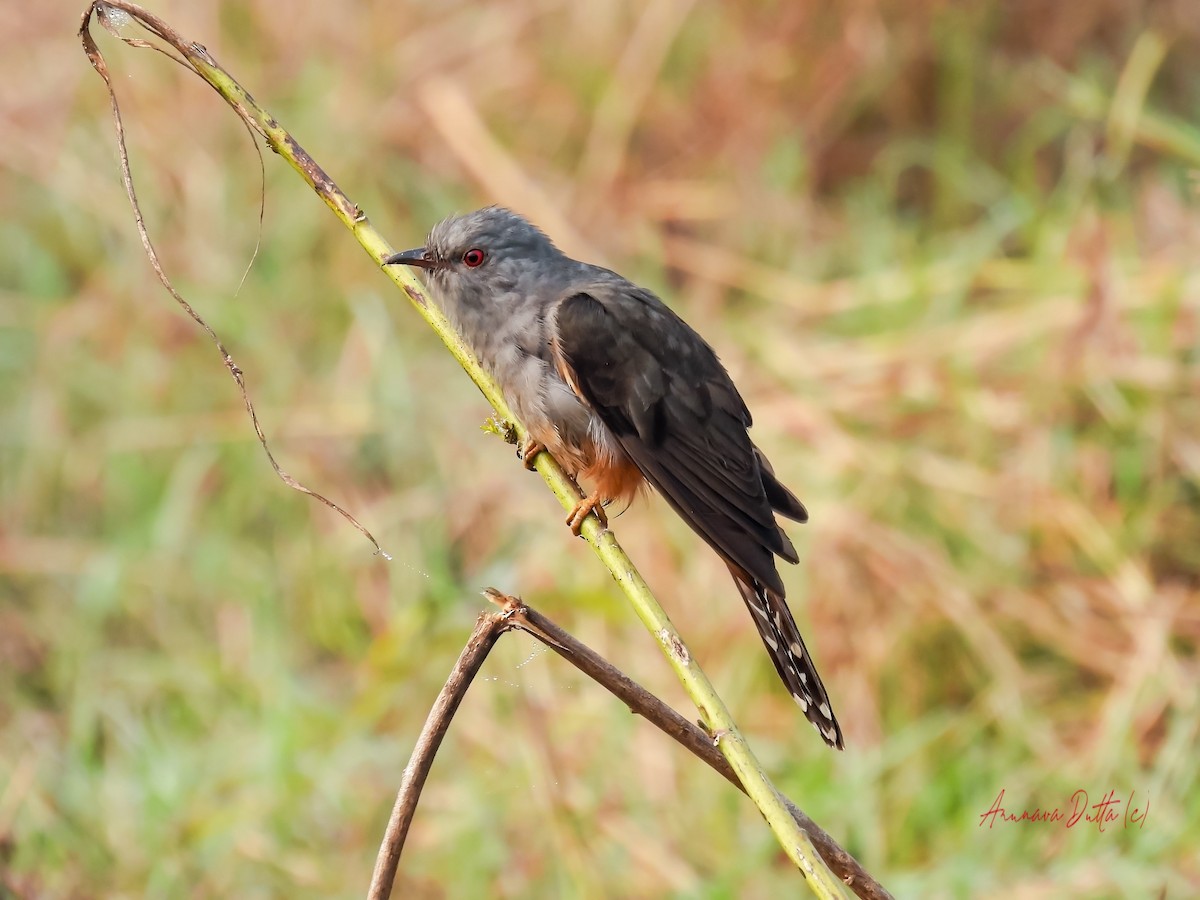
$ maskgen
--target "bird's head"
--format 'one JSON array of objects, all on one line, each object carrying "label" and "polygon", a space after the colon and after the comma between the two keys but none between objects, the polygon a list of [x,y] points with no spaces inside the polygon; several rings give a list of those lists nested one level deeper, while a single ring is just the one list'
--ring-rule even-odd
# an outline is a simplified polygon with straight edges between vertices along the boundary
[{"label": "bird's head", "polygon": [[556,266],[539,266],[543,262],[555,262],[565,257],[545,234],[522,217],[505,208],[492,206],[459,216],[451,216],[433,227],[424,246],[394,254],[384,260],[384,265],[402,264],[422,269],[431,288],[442,304],[459,308],[498,299],[520,288],[524,280],[555,270]]}]

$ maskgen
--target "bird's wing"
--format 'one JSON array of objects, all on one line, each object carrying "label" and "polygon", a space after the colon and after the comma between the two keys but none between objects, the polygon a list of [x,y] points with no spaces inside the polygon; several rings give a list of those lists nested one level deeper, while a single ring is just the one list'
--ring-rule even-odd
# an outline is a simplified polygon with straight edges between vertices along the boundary
[{"label": "bird's wing", "polygon": [[796,563],[796,551],[774,518],[772,506],[802,522],[807,516],[801,503],[777,481],[746,433],[751,423],[750,412],[710,346],[654,295],[625,282],[596,284],[561,299],[554,312],[552,351],[557,367],[572,389],[594,410],[650,482],[688,524],[716,550],[775,592],[784,593],[772,554]]}]

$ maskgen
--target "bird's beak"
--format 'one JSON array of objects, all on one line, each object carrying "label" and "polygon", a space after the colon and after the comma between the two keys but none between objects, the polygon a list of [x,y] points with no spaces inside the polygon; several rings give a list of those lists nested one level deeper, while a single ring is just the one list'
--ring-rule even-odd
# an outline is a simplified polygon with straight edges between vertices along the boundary
[{"label": "bird's beak", "polygon": [[430,269],[435,267],[435,262],[428,257],[426,248],[422,247],[403,251],[390,255],[383,260],[383,266],[401,264],[424,269]]}]

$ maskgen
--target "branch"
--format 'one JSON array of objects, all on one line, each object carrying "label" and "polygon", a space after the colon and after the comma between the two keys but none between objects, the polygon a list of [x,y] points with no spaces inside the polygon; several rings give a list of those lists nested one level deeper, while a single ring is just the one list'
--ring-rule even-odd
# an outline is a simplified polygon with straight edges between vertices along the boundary
[{"label": "branch", "polygon": [[[114,7],[119,7],[184,55],[183,60],[147,41],[120,37],[131,46],[158,51],[174,62],[199,74],[187,52],[182,49],[183,39],[164,22],[130,5],[95,3],[85,12],[79,33],[88,59],[105,83],[109,94],[117,142],[122,179],[133,210],[136,227],[145,252],[160,282],[180,307],[205,333],[218,350],[227,369],[236,383],[257,438],[275,473],[286,485],[317,500],[339,514],[371,542],[376,552],[386,559],[391,559],[371,533],[346,509],[300,482],[282,468],[271,450],[248,391],[244,371],[237,365],[219,337],[207,322],[175,288],[162,266],[145,224],[135,190],[118,102],[105,61],[90,33],[89,25],[93,9],[102,25],[118,36],[123,22],[120,15],[113,12]],[[247,129],[254,133],[254,123],[239,109]],[[193,44],[190,48],[195,52],[204,52],[201,46]],[[262,166],[261,150],[254,144]]]},{"label": "branch", "polygon": [[[719,749],[772,830],[785,853],[802,872],[811,891],[823,899],[844,896],[841,886],[824,864],[749,747],[725,705],[689,651],[682,638],[616,539],[593,515],[588,517],[581,532],[627,595],[639,618],[658,644],[689,696],[695,703],[709,732],[720,736]],[[378,266],[393,249],[371,225],[359,206],[351,201],[289,133],[232,78],[200,44],[187,41],[163,21],[127,0],[93,0],[83,15],[79,34],[90,62],[108,85],[121,148],[123,141],[116,98],[102,57],[89,31],[93,13],[103,21],[109,10],[121,10],[167,44],[236,111],[238,115],[301,175],[357,239]],[[499,390],[436,306],[429,303],[415,276],[403,267],[389,267],[385,273],[402,289],[466,371],[499,416],[511,423],[517,439],[524,440],[527,432],[510,412]],[[581,497],[577,487],[550,454],[542,452],[536,457],[536,468],[565,509],[571,509]],[[126,176],[126,188],[136,206],[131,180]],[[144,47],[153,45],[121,37],[125,42]]]},{"label": "branch", "polygon": [[[518,599],[505,595],[493,588],[487,588],[483,594],[507,612],[509,625],[533,636],[627,705],[632,712],[642,717],[705,763],[745,794],[745,789],[709,735],[545,616]],[[809,836],[814,846],[831,870],[863,900],[891,900],[892,895],[822,828],[785,796],[784,801],[793,819]]]},{"label": "branch", "polygon": [[377,858],[367,900],[386,900],[390,896],[402,850],[424,785],[443,738],[467,691],[492,648],[502,633],[510,627],[508,613],[481,613],[471,635],[429,713],[404,772],[397,796]]},{"label": "branch", "polygon": [[[502,611],[481,615],[427,718],[405,771],[374,869],[367,900],[386,900],[390,897],[404,844],[424,785],[443,738],[470,685],[502,633],[515,628],[532,635],[678,743],[745,793],[735,774],[708,735],[545,616],[516,598],[489,587],[482,593]],[[854,857],[789,800],[784,799],[795,822],[809,834],[818,852],[833,872],[863,900],[892,900],[892,895],[869,874]]]}]

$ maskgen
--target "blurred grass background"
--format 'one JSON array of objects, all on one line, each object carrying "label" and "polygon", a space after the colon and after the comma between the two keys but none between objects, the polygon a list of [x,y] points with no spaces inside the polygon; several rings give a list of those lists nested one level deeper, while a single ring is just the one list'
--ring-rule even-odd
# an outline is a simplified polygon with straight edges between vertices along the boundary
[{"label": "blurred grass background", "polygon": [[[848,735],[845,755],[825,750],[779,686],[722,565],[656,500],[636,504],[615,526],[784,789],[901,897],[1185,897],[1200,894],[1200,649],[1200,175],[1200,17],[1192,0],[696,3],[691,0],[389,4],[161,1],[150,7],[213,54],[284,123],[400,248],[445,214],[499,201],[531,215],[569,251],[611,265],[657,289],[716,345],[756,413],[755,437],[813,513],[810,526],[791,529],[804,562],[784,575]],[[12,896],[360,897],[410,744],[480,608],[484,584],[519,593],[685,712],[683,695],[605,572],[565,530],[553,499],[480,424],[488,413],[473,386],[322,205],[270,156],[261,252],[238,291],[257,236],[258,163],[236,118],[194,77],[100,34],[121,97],[143,209],[169,274],[232,348],[284,468],[353,510],[396,558],[384,564],[343,520],[274,479],[217,354],[160,290],[140,248],[119,179],[106,97],[73,35],[84,4],[54,0],[11,10],[0,38],[0,884]],[[488,664],[438,759],[405,854],[398,897],[779,897],[801,889],[750,803],[522,636],[508,636]],[[1009,810],[1067,807],[1076,788],[1151,803],[1144,828],[979,823],[1002,789]]]}]

